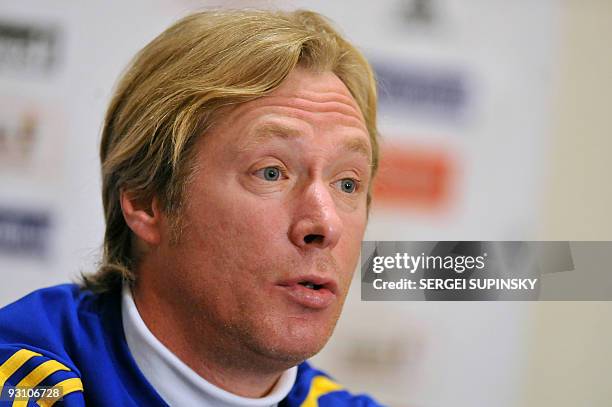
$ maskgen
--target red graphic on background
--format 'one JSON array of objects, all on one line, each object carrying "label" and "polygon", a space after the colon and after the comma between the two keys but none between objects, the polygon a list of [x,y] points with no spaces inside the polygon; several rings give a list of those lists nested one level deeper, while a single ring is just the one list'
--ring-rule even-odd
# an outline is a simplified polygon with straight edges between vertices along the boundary
[{"label": "red graphic on background", "polygon": [[387,204],[409,208],[437,209],[448,204],[451,196],[451,185],[456,168],[452,155],[445,150],[432,147],[428,148],[420,146],[412,148],[407,145],[388,145],[382,146],[379,170],[374,183],[373,197],[375,204]]}]

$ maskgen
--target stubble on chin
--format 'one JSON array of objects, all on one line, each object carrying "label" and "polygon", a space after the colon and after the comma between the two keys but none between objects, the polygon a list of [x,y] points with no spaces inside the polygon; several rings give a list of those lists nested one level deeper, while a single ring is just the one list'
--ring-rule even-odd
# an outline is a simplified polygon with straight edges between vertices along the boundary
[{"label": "stubble on chin", "polygon": [[[338,285],[338,291],[336,301],[331,307],[325,310],[313,310],[303,309],[296,313],[290,304],[286,307],[271,307],[265,303],[266,295],[263,303],[259,309],[266,309],[268,313],[251,319],[249,324],[228,326],[250,352],[270,361],[272,365],[281,366],[285,369],[294,366],[319,353],[329,340],[339,319],[349,286],[352,273],[345,275],[340,274],[339,267],[333,256],[320,256],[312,262],[318,273],[330,275],[337,279]],[[285,269],[294,270],[305,264],[302,262],[290,262]],[[253,309],[253,304],[247,307],[244,302],[245,309]]]}]

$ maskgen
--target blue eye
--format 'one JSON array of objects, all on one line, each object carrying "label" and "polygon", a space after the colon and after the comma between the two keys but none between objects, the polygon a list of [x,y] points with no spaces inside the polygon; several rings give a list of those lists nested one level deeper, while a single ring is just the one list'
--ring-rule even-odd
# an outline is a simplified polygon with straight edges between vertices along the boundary
[{"label": "blue eye", "polygon": [[276,181],[280,179],[281,173],[280,169],[277,167],[266,167],[261,170],[263,173],[263,178],[268,181]]},{"label": "blue eye", "polygon": [[346,178],[348,179],[343,179],[339,181],[341,190],[346,193],[352,193],[356,190],[357,186],[357,184],[355,180]]}]

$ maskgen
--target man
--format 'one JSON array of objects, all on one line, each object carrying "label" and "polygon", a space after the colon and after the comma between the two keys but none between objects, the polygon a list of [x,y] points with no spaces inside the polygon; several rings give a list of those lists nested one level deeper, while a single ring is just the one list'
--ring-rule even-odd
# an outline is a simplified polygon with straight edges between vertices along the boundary
[{"label": "man", "polygon": [[[62,387],[64,405],[155,405],[285,406],[377,405],[366,396],[352,396],[338,384],[305,362],[325,345],[337,321],[357,262],[370,201],[370,188],[377,165],[376,94],[372,71],[362,55],[317,14],[312,12],[226,11],[213,10],[187,16],[157,37],[138,54],[121,80],[109,108],[102,133],[101,156],[106,227],[103,260],[97,274],[84,276],[82,286],[66,285],[39,290],[7,307],[0,314],[0,386],[6,391],[16,388]],[[38,405],[53,405],[50,397]]]}]

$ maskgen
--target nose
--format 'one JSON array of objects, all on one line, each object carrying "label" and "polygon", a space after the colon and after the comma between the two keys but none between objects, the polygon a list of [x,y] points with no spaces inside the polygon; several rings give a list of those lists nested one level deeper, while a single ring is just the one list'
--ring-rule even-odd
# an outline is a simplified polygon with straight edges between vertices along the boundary
[{"label": "nose", "polygon": [[335,247],[339,240],[342,232],[342,222],[338,214],[336,205],[329,189],[325,186],[323,182],[318,183],[312,182],[301,192],[297,198],[294,222],[292,224],[289,232],[289,236],[292,243],[303,250],[314,249],[314,248],[323,249],[327,248],[331,249]]}]

